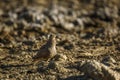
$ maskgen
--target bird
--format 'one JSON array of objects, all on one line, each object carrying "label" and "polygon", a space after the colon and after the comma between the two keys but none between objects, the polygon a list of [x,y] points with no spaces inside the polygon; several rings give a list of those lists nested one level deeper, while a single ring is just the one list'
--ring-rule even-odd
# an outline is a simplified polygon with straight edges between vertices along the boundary
[{"label": "bird", "polygon": [[52,33],[49,37],[48,41],[42,46],[41,46],[36,55],[31,59],[33,59],[33,63],[34,61],[35,63],[43,59],[49,61],[51,59],[57,54],[56,49],[56,38],[55,37],[57,36],[53,34]]}]

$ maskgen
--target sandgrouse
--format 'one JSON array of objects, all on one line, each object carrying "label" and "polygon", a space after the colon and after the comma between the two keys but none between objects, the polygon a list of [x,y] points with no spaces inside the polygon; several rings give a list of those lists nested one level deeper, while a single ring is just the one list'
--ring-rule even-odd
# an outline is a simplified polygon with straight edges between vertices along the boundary
[{"label": "sandgrouse", "polygon": [[33,57],[33,61],[36,62],[40,61],[42,59],[47,60],[47,61],[54,57],[55,56],[57,52],[56,51],[56,39],[55,38],[56,36],[52,34],[49,36],[49,40],[46,42],[47,43],[43,45],[39,50],[37,54]]}]

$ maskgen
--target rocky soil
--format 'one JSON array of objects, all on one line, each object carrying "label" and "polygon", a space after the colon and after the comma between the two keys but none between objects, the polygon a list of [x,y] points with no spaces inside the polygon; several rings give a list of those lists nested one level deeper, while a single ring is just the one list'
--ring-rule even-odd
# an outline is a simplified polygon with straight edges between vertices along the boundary
[{"label": "rocky soil", "polygon": [[[0,79],[3,80],[120,80],[120,4],[120,0],[19,0],[21,1],[15,0],[1,0],[0,3]],[[38,64],[34,65],[32,58],[37,53],[39,49],[48,39],[48,35],[52,33],[56,35],[56,39],[57,43],[56,47],[57,49],[57,54],[52,60],[48,61],[41,60]]]}]

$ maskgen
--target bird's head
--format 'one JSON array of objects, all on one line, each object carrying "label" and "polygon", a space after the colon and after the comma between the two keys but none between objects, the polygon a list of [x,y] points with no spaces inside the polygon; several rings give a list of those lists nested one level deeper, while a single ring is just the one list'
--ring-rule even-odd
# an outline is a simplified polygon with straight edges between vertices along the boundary
[{"label": "bird's head", "polygon": [[52,43],[50,44],[56,45],[56,35],[54,34],[49,34],[51,35],[47,35],[49,36],[49,41]]},{"label": "bird's head", "polygon": [[55,39],[56,36],[53,34],[52,33],[49,37],[49,39]]}]

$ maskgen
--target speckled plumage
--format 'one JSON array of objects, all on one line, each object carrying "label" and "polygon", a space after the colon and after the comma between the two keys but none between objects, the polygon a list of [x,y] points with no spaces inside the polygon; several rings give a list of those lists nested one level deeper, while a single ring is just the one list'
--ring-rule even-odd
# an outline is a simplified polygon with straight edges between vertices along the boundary
[{"label": "speckled plumage", "polygon": [[56,49],[56,41],[55,37],[57,36],[54,35],[50,35],[49,40],[46,42],[47,43],[42,46],[41,47],[38,52],[33,58],[33,61],[36,62],[37,62],[43,59],[48,61],[50,59],[56,55],[57,54]]}]

